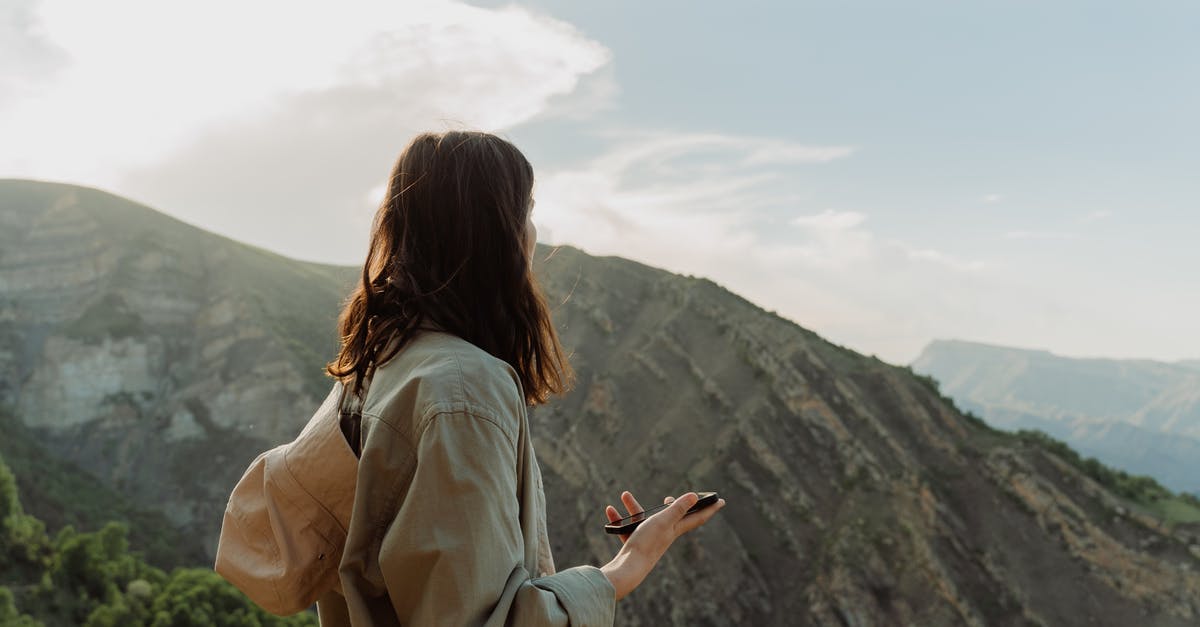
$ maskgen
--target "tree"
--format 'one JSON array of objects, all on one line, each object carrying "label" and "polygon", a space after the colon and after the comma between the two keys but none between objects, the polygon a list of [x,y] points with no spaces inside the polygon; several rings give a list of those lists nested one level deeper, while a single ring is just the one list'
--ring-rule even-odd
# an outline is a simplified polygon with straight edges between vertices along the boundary
[{"label": "tree", "polygon": [[243,594],[213,571],[205,569],[177,569],[155,601],[152,610],[154,617],[152,627],[199,627],[219,624],[234,627],[275,627],[317,625],[316,616],[310,613],[303,613],[284,618],[269,614],[248,601]]},{"label": "tree", "polygon": [[21,614],[16,607],[14,598],[10,590],[6,587],[0,586],[0,626],[7,627],[43,627],[42,623],[25,614]]}]

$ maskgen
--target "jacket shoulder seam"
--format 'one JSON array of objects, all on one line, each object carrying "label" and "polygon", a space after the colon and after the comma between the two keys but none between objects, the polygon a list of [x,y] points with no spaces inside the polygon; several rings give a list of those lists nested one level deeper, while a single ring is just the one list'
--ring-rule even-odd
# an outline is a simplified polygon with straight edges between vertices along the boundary
[{"label": "jacket shoulder seam", "polygon": [[419,439],[423,437],[424,433],[437,418],[445,416],[465,416],[481,420],[492,425],[504,435],[509,444],[516,448],[516,443],[512,436],[499,421],[491,416],[484,413],[467,409],[454,409],[450,410],[437,410],[429,413],[423,420],[423,425]]},{"label": "jacket shoulder seam", "polygon": [[404,430],[400,428],[387,419],[375,412],[368,412],[364,411],[359,414],[364,418],[370,418],[375,422],[384,425],[407,444],[410,449],[415,447],[413,440],[406,434]]}]

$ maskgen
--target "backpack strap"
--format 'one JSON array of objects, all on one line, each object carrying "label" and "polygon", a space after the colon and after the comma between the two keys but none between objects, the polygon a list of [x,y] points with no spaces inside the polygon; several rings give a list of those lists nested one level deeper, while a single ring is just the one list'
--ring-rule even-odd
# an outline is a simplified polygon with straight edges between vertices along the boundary
[{"label": "backpack strap", "polygon": [[374,368],[372,364],[362,382],[359,394],[352,394],[348,387],[343,383],[339,405],[339,421],[341,430],[356,457],[361,457],[361,413],[373,374]]}]

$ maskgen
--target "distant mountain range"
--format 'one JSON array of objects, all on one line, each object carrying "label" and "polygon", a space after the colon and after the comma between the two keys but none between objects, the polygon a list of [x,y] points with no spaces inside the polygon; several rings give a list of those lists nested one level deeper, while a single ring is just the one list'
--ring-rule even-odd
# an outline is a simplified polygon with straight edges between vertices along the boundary
[{"label": "distant mountain range", "polygon": [[[1200,615],[1200,502],[1152,490],[1120,485],[1055,442],[999,432],[961,413],[921,376],[828,342],[705,279],[677,275],[623,259],[539,246],[537,267],[579,379],[572,393],[530,413],[535,447],[545,475],[552,542],[557,564],[604,563],[618,547],[602,530],[602,508],[627,487],[646,500],[688,489],[718,489],[730,505],[705,529],[681,539],[642,588],[618,606],[621,625],[1195,625]],[[216,236],[114,195],[75,185],[0,179],[0,398],[34,446],[82,468],[139,506],[154,509],[211,556],[227,494],[255,453],[296,436],[331,384],[320,371],[337,346],[333,323],[356,269],[296,261]]]},{"label": "distant mountain range", "polygon": [[1152,476],[1173,489],[1200,494],[1200,360],[1169,363],[1141,360],[1077,359],[1062,357],[1046,352],[958,341],[936,341],[930,344],[913,364],[913,370],[936,377],[945,392],[963,408],[977,413],[992,424],[1004,428],[1040,429],[1070,444],[1081,452],[1128,471]]}]

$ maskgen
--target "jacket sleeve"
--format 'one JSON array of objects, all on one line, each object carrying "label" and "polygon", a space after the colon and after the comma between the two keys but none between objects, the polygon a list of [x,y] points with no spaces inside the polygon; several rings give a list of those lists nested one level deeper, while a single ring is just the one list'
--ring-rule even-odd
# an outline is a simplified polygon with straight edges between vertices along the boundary
[{"label": "jacket sleeve", "polygon": [[517,489],[517,448],[511,436],[491,417],[459,411],[434,414],[417,442],[417,464],[407,492],[383,538],[379,561],[389,597],[401,624],[412,625],[611,626],[615,610],[615,590],[603,573],[595,566],[579,566],[534,579],[525,567],[525,547],[520,523],[521,507]]}]

